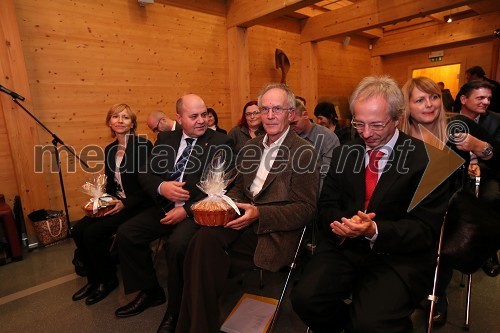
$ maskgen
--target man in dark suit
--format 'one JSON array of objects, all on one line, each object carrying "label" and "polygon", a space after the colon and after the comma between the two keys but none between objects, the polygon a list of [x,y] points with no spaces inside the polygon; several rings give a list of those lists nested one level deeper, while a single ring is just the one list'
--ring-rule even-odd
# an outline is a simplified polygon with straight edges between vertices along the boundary
[{"label": "man in dark suit", "polygon": [[[460,102],[462,103],[461,114],[477,122],[480,127],[485,130],[490,137],[496,141],[484,147],[483,153],[491,153],[493,147],[500,145],[500,114],[492,112],[490,108],[492,99],[492,93],[495,87],[486,81],[474,80],[464,85],[461,90]],[[493,207],[497,207],[500,202],[500,173],[498,165],[489,165],[482,160],[475,158],[476,162],[480,169],[481,181],[479,193],[479,197]],[[500,264],[497,253],[494,253],[492,257],[483,265],[483,269],[488,276],[496,277],[500,272]]]},{"label": "man in dark suit", "polygon": [[257,267],[273,271],[277,271],[292,261],[303,228],[315,214],[319,182],[319,171],[317,163],[317,153],[312,145],[298,136],[288,125],[294,115],[295,98],[293,93],[285,84],[272,84],[265,87],[258,98],[258,102],[266,135],[257,137],[247,142],[238,155],[239,174],[233,187],[227,194],[244,213],[239,217],[229,222],[223,227],[202,227],[193,238],[189,246],[184,267],[184,290],[177,332],[211,333],[220,332],[218,299],[222,292],[228,276]]},{"label": "man in dark suit", "polygon": [[[307,266],[301,279],[292,292],[291,298],[294,309],[301,318],[315,333],[332,332],[411,332],[411,321],[409,317],[415,306],[431,290],[436,244],[447,203],[446,187],[440,186],[410,210],[410,203],[419,186],[427,185],[420,182],[428,161],[423,143],[398,131],[397,127],[404,105],[403,96],[396,82],[388,77],[368,77],[363,79],[351,96],[350,107],[354,118],[352,123],[360,137],[349,144],[339,147],[333,152],[332,163],[324,183],[318,206],[320,223],[325,232],[325,236]],[[351,306],[346,301],[352,296]]]},{"label": "man in dark suit", "polygon": [[[500,143],[500,115],[489,111],[489,109],[492,93],[492,86],[488,82],[475,80],[477,81],[471,81],[462,87],[460,99],[462,105],[461,114],[475,121],[495,142],[486,143],[482,152],[483,157],[493,153],[494,147]],[[488,165],[474,155],[471,158],[471,165],[475,164],[479,165],[481,177],[480,194],[480,198],[492,205],[498,205],[500,202],[500,175],[498,166],[492,167]]]},{"label": "man in dark suit", "polygon": [[204,169],[216,152],[223,150],[228,158],[232,157],[229,138],[222,134],[207,130],[206,120],[207,112],[206,106],[201,97],[193,94],[182,96],[177,102],[177,120],[182,126],[182,130],[161,132],[148,160],[146,173],[140,174],[140,182],[147,193],[156,200],[156,206],[146,210],[126,222],[118,229],[117,236],[119,255],[125,293],[139,292],[132,302],[116,310],[116,317],[129,317],[140,313],[149,307],[165,303],[165,294],[157,280],[151,257],[150,242],[164,236],[168,236],[166,243],[166,251],[168,274],[168,305],[163,324],[175,327],[181,299],[183,282],[182,271],[184,257],[189,241],[199,227],[192,219],[191,205],[205,196],[196,185],[200,180]]}]

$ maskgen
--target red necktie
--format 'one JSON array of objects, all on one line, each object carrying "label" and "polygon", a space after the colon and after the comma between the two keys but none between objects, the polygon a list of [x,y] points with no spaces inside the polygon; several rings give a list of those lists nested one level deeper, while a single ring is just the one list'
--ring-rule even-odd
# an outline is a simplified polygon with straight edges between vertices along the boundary
[{"label": "red necktie", "polygon": [[364,207],[365,211],[369,203],[375,188],[378,180],[379,168],[378,164],[380,159],[385,154],[379,150],[368,150],[369,159],[368,166],[367,164],[365,175],[365,203]]}]

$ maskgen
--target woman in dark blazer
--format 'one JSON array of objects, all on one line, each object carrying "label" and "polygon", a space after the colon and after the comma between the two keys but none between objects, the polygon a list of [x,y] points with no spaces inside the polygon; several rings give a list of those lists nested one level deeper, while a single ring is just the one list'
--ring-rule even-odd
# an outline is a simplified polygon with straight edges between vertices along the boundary
[{"label": "woman in dark blazer", "polygon": [[106,124],[111,130],[111,136],[117,139],[105,148],[105,175],[107,176],[106,193],[114,197],[114,208],[101,217],[95,218],[86,216],[73,226],[72,233],[78,251],[85,267],[88,283],[71,297],[75,301],[86,298],[86,304],[90,305],[99,302],[118,286],[115,264],[110,254],[111,240],[119,225],[149,206],[151,201],[143,191],[137,178],[152,148],[152,143],[147,139],[134,135],[137,124],[136,115],[127,104],[116,104],[109,109],[106,119]]}]

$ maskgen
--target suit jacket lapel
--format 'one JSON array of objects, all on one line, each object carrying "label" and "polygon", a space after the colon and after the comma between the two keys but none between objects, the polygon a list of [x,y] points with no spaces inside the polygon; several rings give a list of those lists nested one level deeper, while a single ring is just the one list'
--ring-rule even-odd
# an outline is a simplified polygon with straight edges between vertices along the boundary
[{"label": "suit jacket lapel", "polygon": [[[211,161],[206,161],[206,156],[208,155],[210,148],[208,147],[210,138],[212,137],[215,132],[207,130],[202,136],[198,137],[194,146],[193,147],[187,163],[191,164],[186,166],[188,166],[190,170],[199,170],[203,167],[207,166]],[[197,172],[189,172],[185,174],[184,179],[191,176]],[[193,168],[193,163],[195,164]],[[202,172],[203,175],[203,169]]]},{"label": "suit jacket lapel", "polygon": [[189,160],[196,161],[192,158],[200,158],[208,152],[208,140],[212,137],[213,133],[207,130],[203,135],[198,138],[197,139],[194,147],[189,158]]},{"label": "suit jacket lapel", "polygon": [[129,134],[127,140],[127,145],[125,149],[124,156],[124,157],[121,162],[120,167],[121,170],[127,171],[128,169],[133,167],[133,159],[135,156],[135,152],[134,152],[136,145],[136,140],[138,140],[138,137],[136,137],[132,134]]},{"label": "suit jacket lapel", "polygon": [[116,169],[116,157],[118,146],[118,140],[115,140],[113,143],[112,147],[111,147],[107,156],[106,157],[107,160],[107,164],[110,170],[114,173]]},{"label": "suit jacket lapel", "polygon": [[345,157],[345,159],[340,160],[340,164],[334,167],[341,168],[335,172],[342,172],[344,177],[346,177],[346,182],[351,188],[345,190],[353,192],[355,199],[355,207],[364,207],[365,187],[365,165],[364,167],[365,159],[365,146],[362,140],[358,139],[350,148],[346,153],[342,152]]},{"label": "suit jacket lapel", "polygon": [[166,172],[167,170],[167,175],[166,179],[170,179],[171,175],[172,175],[176,160],[177,153],[180,146],[180,141],[182,138],[182,130],[178,131],[176,131],[172,132],[172,138],[171,142],[167,142],[172,148],[172,154],[167,154],[166,159],[167,159],[166,163],[167,167]]}]

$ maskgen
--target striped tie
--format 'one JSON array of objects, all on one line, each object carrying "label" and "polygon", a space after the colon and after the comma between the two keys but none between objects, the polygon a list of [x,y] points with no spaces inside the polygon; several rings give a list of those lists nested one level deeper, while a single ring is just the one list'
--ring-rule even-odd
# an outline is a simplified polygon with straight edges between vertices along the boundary
[{"label": "striped tie", "polygon": [[186,138],[187,145],[183,151],[181,155],[175,164],[173,173],[170,178],[176,181],[180,181],[181,177],[182,174],[184,170],[191,151],[194,140],[193,138]]}]

